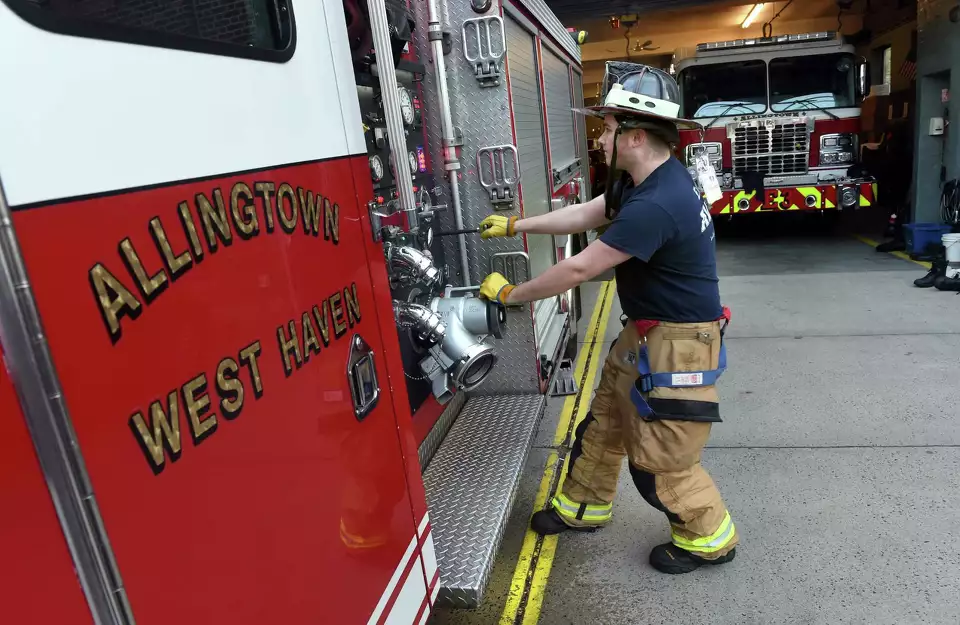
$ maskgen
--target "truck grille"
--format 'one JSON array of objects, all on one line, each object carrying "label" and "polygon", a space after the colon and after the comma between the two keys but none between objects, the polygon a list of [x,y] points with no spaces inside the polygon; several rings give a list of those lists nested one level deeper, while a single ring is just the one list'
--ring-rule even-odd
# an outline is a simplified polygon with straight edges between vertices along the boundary
[{"label": "truck grille", "polygon": [[733,143],[733,169],[735,175],[748,171],[761,172],[766,175],[801,174],[807,173],[810,149],[808,128],[806,122],[777,124],[770,126],[748,126],[735,128]]}]

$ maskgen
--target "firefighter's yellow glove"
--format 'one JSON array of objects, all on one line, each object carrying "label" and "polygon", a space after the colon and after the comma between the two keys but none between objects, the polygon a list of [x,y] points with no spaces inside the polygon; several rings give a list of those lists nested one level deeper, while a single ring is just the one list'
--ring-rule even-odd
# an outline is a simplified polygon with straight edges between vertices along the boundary
[{"label": "firefighter's yellow glove", "polygon": [[507,217],[500,215],[490,215],[481,222],[479,228],[482,240],[497,237],[510,237],[515,236],[515,224],[519,217],[515,216]]},{"label": "firefighter's yellow glove", "polygon": [[481,284],[480,291],[481,297],[505,305],[508,296],[515,286],[509,283],[505,277],[499,273],[495,272],[488,275]]}]

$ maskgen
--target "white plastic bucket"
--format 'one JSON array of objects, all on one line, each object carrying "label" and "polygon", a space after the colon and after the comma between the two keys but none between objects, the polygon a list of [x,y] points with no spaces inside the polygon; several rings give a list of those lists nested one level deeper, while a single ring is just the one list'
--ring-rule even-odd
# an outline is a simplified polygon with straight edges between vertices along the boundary
[{"label": "white plastic bucket", "polygon": [[960,233],[942,234],[942,243],[946,251],[946,258],[948,265],[946,272],[946,277],[953,278],[960,276]]}]

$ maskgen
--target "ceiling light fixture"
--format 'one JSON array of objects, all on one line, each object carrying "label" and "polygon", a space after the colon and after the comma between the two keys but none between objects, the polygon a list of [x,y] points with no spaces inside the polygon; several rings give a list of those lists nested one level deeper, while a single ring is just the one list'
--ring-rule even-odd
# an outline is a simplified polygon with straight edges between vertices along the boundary
[{"label": "ceiling light fixture", "polygon": [[763,8],[766,3],[756,3],[753,7],[740,26],[745,29],[749,27],[757,17]]}]

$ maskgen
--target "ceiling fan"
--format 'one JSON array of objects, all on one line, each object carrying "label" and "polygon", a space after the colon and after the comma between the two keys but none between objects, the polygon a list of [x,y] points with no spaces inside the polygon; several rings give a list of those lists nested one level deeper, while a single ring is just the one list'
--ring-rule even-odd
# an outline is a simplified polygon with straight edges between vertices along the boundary
[{"label": "ceiling fan", "polygon": [[[632,49],[627,43],[627,52],[635,52],[654,51],[659,49],[659,46],[653,46],[653,40],[647,40],[641,43],[638,39],[632,47]],[[607,52],[622,52],[622,49],[607,49]]]}]

